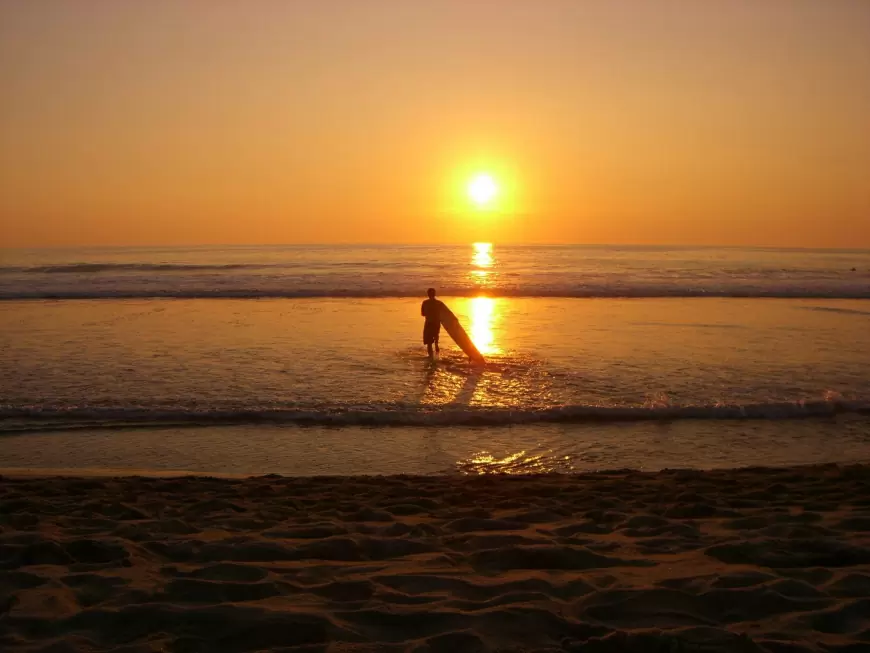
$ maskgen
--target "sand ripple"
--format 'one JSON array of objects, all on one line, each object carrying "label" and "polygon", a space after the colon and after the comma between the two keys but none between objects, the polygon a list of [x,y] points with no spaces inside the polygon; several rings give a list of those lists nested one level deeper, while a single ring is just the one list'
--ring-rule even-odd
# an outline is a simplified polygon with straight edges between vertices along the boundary
[{"label": "sand ripple", "polygon": [[584,652],[713,651],[788,653],[870,651],[870,475],[867,468],[828,466],[779,470],[616,472],[579,476],[500,478],[387,477],[321,478],[0,478],[0,648],[4,651],[228,652],[259,651],[580,651]]}]

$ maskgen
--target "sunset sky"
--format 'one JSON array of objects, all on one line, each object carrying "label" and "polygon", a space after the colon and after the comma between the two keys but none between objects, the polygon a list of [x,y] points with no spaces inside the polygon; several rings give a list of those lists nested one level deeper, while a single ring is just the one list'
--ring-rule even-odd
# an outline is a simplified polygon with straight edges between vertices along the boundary
[{"label": "sunset sky", "polygon": [[[0,0],[0,246],[370,242],[634,243],[870,247],[870,2],[857,0],[254,0]],[[483,210],[470,201],[466,187],[478,174],[490,174],[499,191]]]}]

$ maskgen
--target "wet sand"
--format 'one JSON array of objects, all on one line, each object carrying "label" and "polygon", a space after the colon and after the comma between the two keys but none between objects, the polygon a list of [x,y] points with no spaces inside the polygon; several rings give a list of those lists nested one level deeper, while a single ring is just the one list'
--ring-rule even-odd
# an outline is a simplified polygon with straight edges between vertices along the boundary
[{"label": "wet sand", "polygon": [[708,471],[613,472],[574,476],[512,477],[349,477],[283,478],[3,476],[0,482],[0,650],[12,652],[143,651],[614,651],[856,652],[870,650],[870,467],[856,465]]}]

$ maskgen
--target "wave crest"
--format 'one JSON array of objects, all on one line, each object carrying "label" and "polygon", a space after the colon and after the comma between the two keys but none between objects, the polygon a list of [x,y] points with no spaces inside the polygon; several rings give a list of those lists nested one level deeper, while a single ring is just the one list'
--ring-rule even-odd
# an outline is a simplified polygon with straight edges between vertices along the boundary
[{"label": "wave crest", "polygon": [[[718,288],[706,289],[675,287],[638,287],[630,288],[587,287],[581,288],[526,287],[514,288],[440,287],[439,294],[443,297],[475,297],[481,295],[510,298],[662,298],[813,299],[817,300],[834,299],[851,300],[870,299],[870,287],[858,287],[809,289],[797,287],[765,288]],[[176,299],[301,299],[356,298],[360,299],[415,298],[420,296],[420,288],[337,288],[264,289],[234,288],[197,289],[175,288],[111,289],[32,289],[0,290],[0,301],[29,300],[71,300]]]},{"label": "wave crest", "polygon": [[175,271],[218,271],[252,269],[264,269],[276,266],[265,264],[178,264],[146,263],[76,263],[70,264],[35,266],[10,266],[0,267],[0,274],[79,274],[109,272],[140,271],[170,272]]},{"label": "wave crest", "polygon": [[591,423],[696,420],[779,420],[829,417],[840,414],[870,415],[870,402],[831,400],[723,405],[645,406],[615,407],[576,405],[534,409],[470,408],[431,411],[419,409],[364,409],[328,410],[284,408],[264,409],[212,409],[105,407],[46,408],[38,407],[5,407],[0,410],[0,433],[77,428],[116,428],[154,426],[199,426],[261,424],[311,426],[426,427],[437,426],[504,426],[541,423]]}]

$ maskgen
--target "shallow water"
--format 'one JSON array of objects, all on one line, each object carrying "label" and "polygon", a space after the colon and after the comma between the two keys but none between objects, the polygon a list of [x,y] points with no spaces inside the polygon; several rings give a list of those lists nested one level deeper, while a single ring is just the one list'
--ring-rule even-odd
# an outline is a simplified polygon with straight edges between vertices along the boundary
[{"label": "shallow water", "polygon": [[490,362],[481,369],[469,365],[445,335],[441,362],[429,364],[420,340],[419,299],[354,298],[223,300],[193,299],[7,301],[0,316],[3,350],[0,362],[0,467],[150,469],[216,472],[317,474],[565,471],[606,468],[709,467],[870,460],[870,306],[862,300],[457,298],[445,297]]},{"label": "shallow water", "polygon": [[733,409],[777,416],[777,411],[792,411],[797,417],[816,408],[867,407],[870,382],[868,320],[862,301],[680,299],[630,300],[509,299],[483,298],[446,298],[488,360],[484,368],[471,367],[445,334],[441,360],[432,366],[420,342],[419,301],[398,299],[234,300],[166,300],[7,302],[0,323],[8,346],[0,370],[4,418],[92,418],[134,422],[270,419],[276,421],[351,425],[467,423],[466,416],[508,423],[554,419],[592,420],[730,416]]},{"label": "shallow water", "polygon": [[567,473],[615,469],[731,468],[749,466],[786,466],[813,463],[870,461],[870,426],[866,418],[840,414],[828,419],[743,421],[693,420],[607,424],[574,423],[509,426],[349,427],[245,425],[127,429],[84,429],[72,431],[38,432],[0,438],[0,468],[45,470],[50,472],[141,473],[185,472],[227,474],[339,475],[420,474],[512,474]]}]

